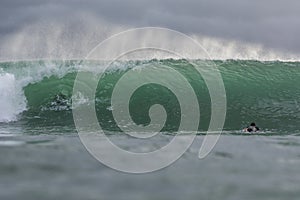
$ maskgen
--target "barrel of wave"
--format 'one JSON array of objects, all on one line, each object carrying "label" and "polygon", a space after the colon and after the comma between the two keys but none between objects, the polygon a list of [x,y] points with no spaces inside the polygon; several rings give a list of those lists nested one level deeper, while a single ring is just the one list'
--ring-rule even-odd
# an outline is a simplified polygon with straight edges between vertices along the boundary
[{"label": "barrel of wave", "polygon": [[7,122],[16,121],[18,117],[19,114],[26,110],[26,99],[23,92],[22,88],[18,83],[16,80],[14,75],[9,73],[4,73],[0,71],[0,123],[3,122]]}]

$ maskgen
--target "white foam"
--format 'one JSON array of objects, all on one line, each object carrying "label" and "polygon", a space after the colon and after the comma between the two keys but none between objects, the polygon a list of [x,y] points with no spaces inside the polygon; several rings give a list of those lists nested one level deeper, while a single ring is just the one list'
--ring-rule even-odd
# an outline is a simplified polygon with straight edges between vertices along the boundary
[{"label": "white foam", "polygon": [[84,68],[84,66],[77,66],[76,64],[70,66],[66,66],[61,63],[62,62],[58,63],[54,61],[45,61],[41,63],[34,61],[31,65],[17,66],[12,66],[8,69],[4,70],[0,68],[0,123],[3,122],[7,123],[8,122],[17,121],[19,114],[26,110],[27,105],[27,101],[24,93],[23,88],[30,84],[36,83],[41,81],[47,77],[56,76],[60,78],[69,73],[77,70],[81,67]]},{"label": "white foam", "polygon": [[1,73],[1,70],[0,73],[0,122],[7,122],[16,121],[17,119],[18,114],[19,114],[25,110],[26,110],[26,99],[22,90],[22,87],[18,86],[14,75],[9,73]]}]

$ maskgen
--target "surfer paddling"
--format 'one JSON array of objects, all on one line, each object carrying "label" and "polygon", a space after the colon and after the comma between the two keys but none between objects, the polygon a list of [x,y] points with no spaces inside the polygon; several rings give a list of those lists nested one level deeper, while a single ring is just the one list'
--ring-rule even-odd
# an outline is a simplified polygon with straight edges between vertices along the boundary
[{"label": "surfer paddling", "polygon": [[247,126],[249,127],[243,129],[244,132],[255,132],[259,131],[259,129],[254,122],[249,125],[251,126]]}]

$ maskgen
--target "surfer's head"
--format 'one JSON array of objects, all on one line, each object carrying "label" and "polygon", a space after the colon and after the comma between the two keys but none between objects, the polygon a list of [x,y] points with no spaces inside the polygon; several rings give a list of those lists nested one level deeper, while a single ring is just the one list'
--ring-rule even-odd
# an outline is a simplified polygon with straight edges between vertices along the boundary
[{"label": "surfer's head", "polygon": [[255,126],[257,125],[253,122],[249,125],[251,126]]}]

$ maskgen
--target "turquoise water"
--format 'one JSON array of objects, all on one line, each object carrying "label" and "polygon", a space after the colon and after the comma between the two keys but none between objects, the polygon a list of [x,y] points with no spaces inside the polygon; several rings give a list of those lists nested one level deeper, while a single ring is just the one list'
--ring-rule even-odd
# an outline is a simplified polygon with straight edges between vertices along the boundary
[{"label": "turquoise water", "polygon": [[[239,130],[253,120],[265,130],[287,134],[291,131],[300,130],[298,121],[300,117],[300,111],[298,102],[300,98],[300,89],[298,85],[300,78],[300,63],[294,62],[278,62],[242,61],[231,60],[227,61],[214,61],[221,73],[225,86],[227,101],[227,115],[224,130]],[[4,93],[14,88],[14,93],[8,97],[4,95],[0,100],[3,106],[12,108],[0,114],[1,122],[14,121],[20,121],[29,125],[39,123],[39,125],[71,125],[73,121],[72,116],[72,99],[73,85],[78,71],[84,68],[83,63],[79,61],[36,61],[32,62],[1,63],[0,80],[1,84],[6,85],[2,90]],[[114,86],[124,74],[138,66],[160,64],[171,67],[183,74],[195,91],[199,102],[201,115],[199,130],[206,131],[210,118],[211,105],[209,93],[204,81],[200,74],[185,60],[171,60],[131,61],[117,64],[108,69],[100,80],[97,89],[95,103],[100,124],[107,130],[119,130],[113,118],[110,99]],[[174,94],[164,87],[154,84],[149,84],[141,87],[136,91],[130,100],[130,113],[135,123],[146,125],[149,121],[148,111],[151,105],[160,104],[164,106],[168,115],[168,119],[163,131],[176,131],[180,118],[180,112],[179,103]],[[89,66],[95,66],[100,69],[104,64],[90,61]],[[172,79],[171,75],[165,79]],[[200,66],[202,61],[198,61]]]},{"label": "turquoise water", "polygon": [[[168,117],[161,137],[151,139],[146,146],[143,140],[134,139],[121,132],[113,118],[110,98],[115,84],[126,72],[142,65],[161,64],[171,67],[185,76],[195,92],[199,101],[201,117],[199,125],[199,132],[193,145],[179,160],[165,169],[152,173],[140,175],[125,174],[111,169],[101,164],[89,154],[79,140],[73,121],[72,110],[72,94],[74,81],[78,70],[84,70],[87,64],[80,61],[41,61],[0,63],[0,175],[0,199],[7,199],[298,199],[300,178],[299,174],[300,156],[300,126],[298,122],[300,117],[298,101],[300,96],[300,89],[298,85],[300,78],[300,62],[270,62],[229,60],[225,61],[214,61],[221,73],[225,85],[227,101],[227,112],[223,135],[210,155],[202,160],[198,160],[198,152],[209,124],[211,103],[208,91],[203,79],[186,60],[168,60],[134,61],[122,62],[105,72],[98,85],[95,102],[98,120],[102,127],[111,134],[107,136],[118,145],[130,151],[141,151],[145,148],[154,149],[165,144],[173,137],[180,122],[180,107],[177,99],[169,90],[158,85],[150,84],[140,88],[131,98],[129,107],[133,121],[138,124],[147,125],[150,120],[147,112],[152,104],[160,104],[165,107]],[[244,134],[239,131],[254,120],[263,131],[258,134]],[[87,65],[102,67],[103,63],[90,61]],[[200,65],[202,61],[197,61]]]}]

